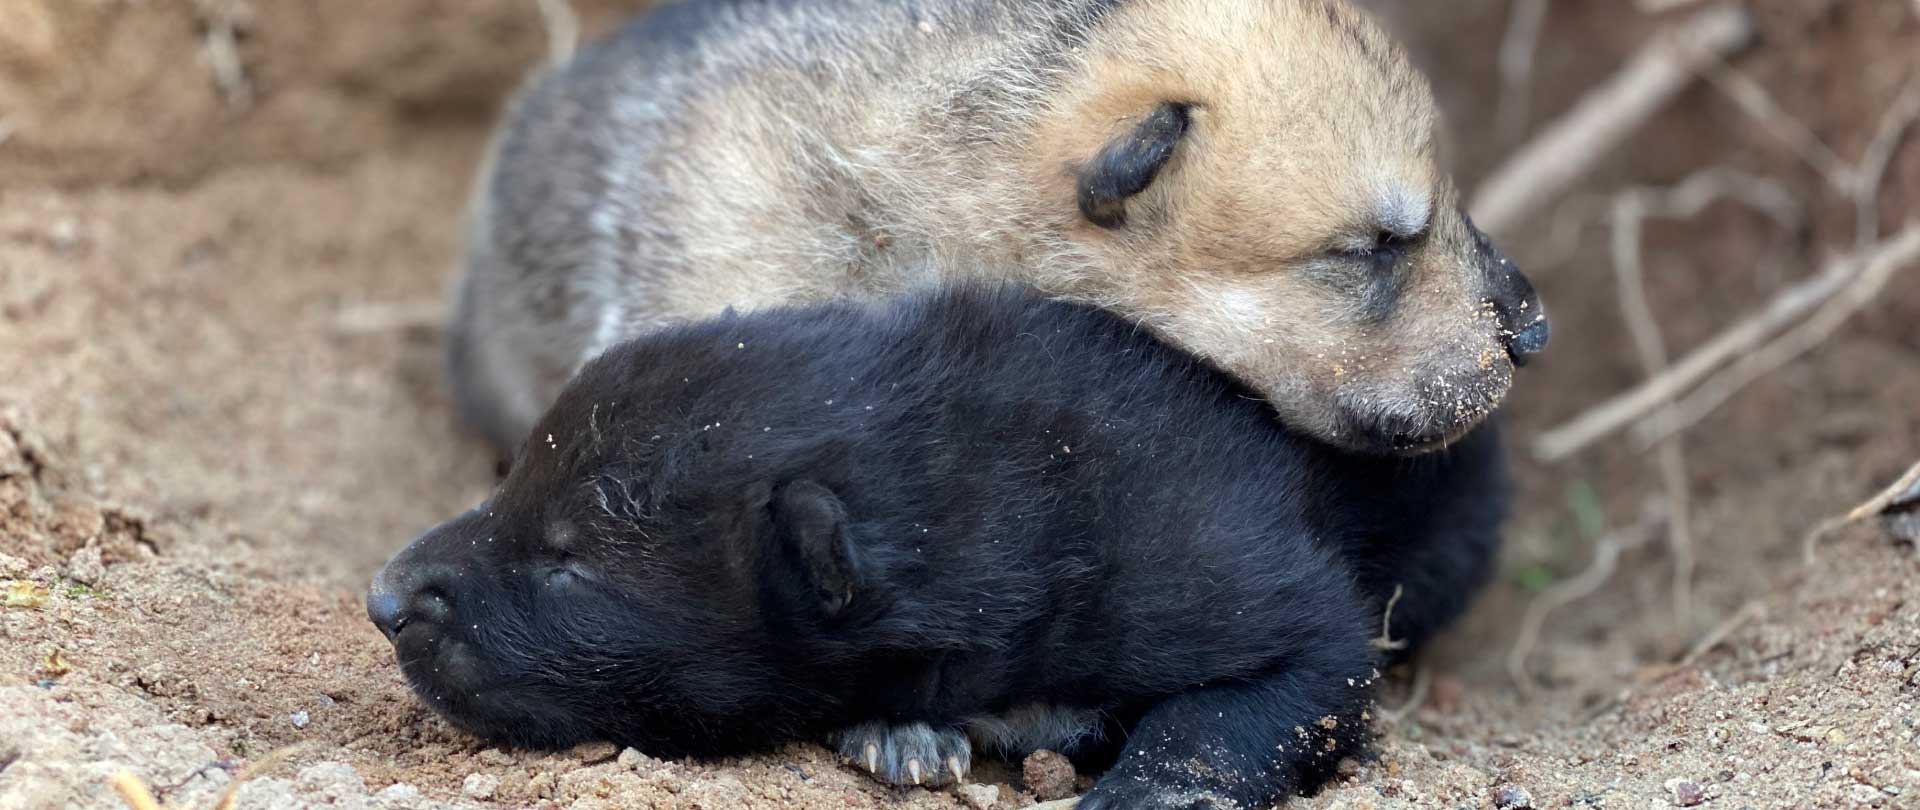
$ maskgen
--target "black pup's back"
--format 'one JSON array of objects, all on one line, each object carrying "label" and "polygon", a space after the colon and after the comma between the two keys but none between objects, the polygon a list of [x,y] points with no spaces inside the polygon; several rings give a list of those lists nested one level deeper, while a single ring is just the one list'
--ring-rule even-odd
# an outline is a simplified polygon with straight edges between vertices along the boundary
[{"label": "black pup's back", "polygon": [[826,734],[885,778],[940,784],[966,770],[966,733],[1011,752],[1045,745],[1110,756],[1123,740],[1102,718],[1130,730],[1114,766],[1082,807],[1253,806],[1315,783],[1363,738],[1381,603],[1403,585],[1393,633],[1417,641],[1455,616],[1485,575],[1503,503],[1497,438],[1486,428],[1447,454],[1414,460],[1343,455],[1282,428],[1264,405],[1218,373],[1105,312],[1008,289],[957,288],[910,296],[890,304],[834,303],[769,311],[670,330],[617,347],[586,367],[541,422],[494,499],[419,539],[383,570],[369,598],[370,613],[392,635],[409,678],[434,708],[481,734],[546,746],[604,737],[662,755],[727,753]]}]

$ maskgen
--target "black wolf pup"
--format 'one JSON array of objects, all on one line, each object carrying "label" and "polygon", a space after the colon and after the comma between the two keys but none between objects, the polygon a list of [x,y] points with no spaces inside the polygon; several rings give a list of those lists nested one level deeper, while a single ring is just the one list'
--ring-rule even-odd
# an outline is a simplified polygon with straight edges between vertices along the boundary
[{"label": "black wolf pup", "polygon": [[1016,288],[957,286],[877,302],[829,301],[674,327],[617,346],[585,366],[529,437],[509,475],[488,502],[424,534],[377,576],[367,602],[421,699],[455,722],[485,737],[543,748],[603,738],[660,756],[732,755],[795,740],[825,740],[887,781],[938,786],[964,778],[976,749],[1013,757],[1047,746],[1106,771],[1081,808],[1253,808],[1317,786],[1340,760],[1364,746],[1383,602],[1401,587],[1390,633],[1416,644],[1457,615],[1487,575],[1504,509],[1504,472],[1492,423],[1447,450],[1412,459],[1346,454],[1283,427],[1266,404],[1221,372],[1154,339],[1123,317]]}]

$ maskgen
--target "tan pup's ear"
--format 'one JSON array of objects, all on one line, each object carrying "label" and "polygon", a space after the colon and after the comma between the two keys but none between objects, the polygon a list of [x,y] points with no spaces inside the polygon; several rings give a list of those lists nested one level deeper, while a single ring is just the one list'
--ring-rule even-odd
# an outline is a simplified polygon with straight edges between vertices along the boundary
[{"label": "tan pup's ear", "polygon": [[1176,147],[1186,132],[1189,120],[1187,103],[1161,102],[1130,130],[1107,143],[1092,160],[1080,169],[1077,188],[1079,209],[1090,222],[1108,229],[1121,227],[1126,221],[1125,202],[1149,187],[1161,169],[1173,155]]}]

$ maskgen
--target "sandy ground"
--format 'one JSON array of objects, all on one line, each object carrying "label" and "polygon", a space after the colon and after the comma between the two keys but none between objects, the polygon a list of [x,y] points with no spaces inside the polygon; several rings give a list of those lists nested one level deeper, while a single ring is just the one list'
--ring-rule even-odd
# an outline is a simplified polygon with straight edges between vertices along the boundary
[{"label": "sandy ground", "polygon": [[[105,778],[128,767],[177,807],[206,808],[237,779],[239,807],[1015,808],[1027,801],[1015,769],[986,769],[965,793],[885,789],[811,745],[727,762],[664,762],[598,745],[555,755],[499,751],[451,729],[415,704],[359,605],[362,584],[387,553],[485,493],[492,459],[453,424],[439,370],[441,305],[467,181],[500,97],[546,44],[531,1],[336,0],[323,4],[13,0],[0,16],[0,628],[0,808],[122,808]],[[1393,672],[1379,713],[1380,755],[1302,807],[1920,807],[1920,566],[1913,549],[1870,524],[1835,535],[1811,568],[1799,564],[1799,538],[1821,518],[1864,498],[1920,455],[1920,285],[1911,274],[1813,356],[1759,383],[1686,437],[1699,568],[1692,614],[1674,615],[1670,560],[1657,541],[1628,551],[1602,590],[1553,614],[1518,688],[1503,664],[1521,614],[1539,587],[1580,573],[1598,536],[1630,524],[1659,487],[1649,457],[1617,441],[1553,467],[1518,459],[1526,497],[1511,530],[1506,576],[1415,672]],[[1787,183],[1813,214],[1802,231],[1781,235],[1764,219],[1730,206],[1650,231],[1648,269],[1656,311],[1676,350],[1695,344],[1851,239],[1851,210],[1775,139],[1709,91],[1694,91],[1597,174],[1589,191],[1671,182],[1704,165],[1736,165]],[[1857,157],[1899,84],[1920,65],[1920,22],[1905,0],[1843,1],[1791,36],[1812,0],[1759,2],[1775,40],[1739,62],[1841,156]],[[1639,377],[1613,298],[1602,227],[1588,227],[1565,259],[1540,228],[1505,236],[1557,318],[1553,355],[1524,374],[1510,410],[1520,442]],[[1382,1],[1435,78],[1454,123],[1456,162],[1470,179],[1511,148],[1493,129],[1493,65],[1506,3]],[[1627,54],[1649,25],[1615,0],[1562,0],[1547,28],[1532,96],[1534,119],[1556,113]],[[1881,202],[1889,227],[1920,212],[1920,141],[1897,153]],[[605,27],[622,3],[581,3],[589,31]],[[219,80],[228,31],[240,71]]]}]

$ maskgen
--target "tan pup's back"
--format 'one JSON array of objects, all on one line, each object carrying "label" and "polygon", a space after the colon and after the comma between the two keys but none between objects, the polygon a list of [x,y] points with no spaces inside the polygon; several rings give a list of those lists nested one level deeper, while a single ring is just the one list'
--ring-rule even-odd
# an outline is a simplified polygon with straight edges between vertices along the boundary
[{"label": "tan pup's back", "polygon": [[1102,303],[1226,369],[1265,395],[1289,423],[1350,448],[1413,451],[1446,443],[1477,423],[1507,391],[1514,362],[1545,344],[1545,320],[1528,284],[1456,210],[1456,192],[1432,154],[1436,115],[1426,84],[1370,20],[1343,4],[1324,0],[818,0],[809,3],[720,0],[666,6],[528,86],[493,149],[476,201],[454,335],[453,373],[467,412],[504,448],[515,447],[573,370],[610,344],[667,323],[782,302],[842,294],[878,294],[945,277],[1007,274],[1056,294]]}]

